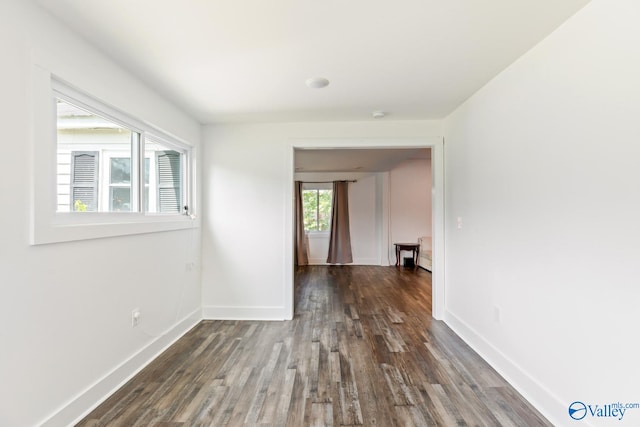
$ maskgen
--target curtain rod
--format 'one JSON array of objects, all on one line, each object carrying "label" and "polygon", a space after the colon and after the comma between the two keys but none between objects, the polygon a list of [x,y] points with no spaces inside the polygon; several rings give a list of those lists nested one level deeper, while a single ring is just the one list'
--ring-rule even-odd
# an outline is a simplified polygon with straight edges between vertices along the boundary
[{"label": "curtain rod", "polygon": [[345,182],[354,183],[358,181],[356,180],[338,180],[334,181],[300,181],[303,183],[317,184],[326,183],[341,182]]}]

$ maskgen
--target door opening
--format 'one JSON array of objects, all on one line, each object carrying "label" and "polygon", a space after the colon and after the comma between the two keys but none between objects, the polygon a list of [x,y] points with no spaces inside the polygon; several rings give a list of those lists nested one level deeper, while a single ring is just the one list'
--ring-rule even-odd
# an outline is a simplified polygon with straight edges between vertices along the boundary
[{"label": "door opening", "polygon": [[[294,250],[294,197],[293,188],[296,177],[317,181],[321,179],[331,179],[332,173],[340,179],[347,177],[355,177],[358,173],[366,175],[362,168],[337,174],[337,170],[348,155],[357,154],[364,164],[366,156],[383,151],[387,157],[400,154],[401,150],[420,150],[429,149],[431,161],[431,239],[432,255],[431,259],[432,283],[432,311],[434,319],[442,319],[444,312],[445,283],[444,278],[444,198],[443,142],[441,136],[421,139],[379,140],[381,139],[334,140],[302,139],[293,141],[290,147],[290,176],[287,200],[290,200],[286,219],[289,232],[285,242],[288,268],[285,287],[285,307],[290,319],[294,315],[294,271],[295,267]],[[392,236],[389,229],[389,218],[381,218],[381,223],[377,224],[381,266],[389,262],[390,248],[393,248]],[[332,164],[333,170],[305,167],[305,158],[313,158],[310,153],[316,154],[320,164]]]}]

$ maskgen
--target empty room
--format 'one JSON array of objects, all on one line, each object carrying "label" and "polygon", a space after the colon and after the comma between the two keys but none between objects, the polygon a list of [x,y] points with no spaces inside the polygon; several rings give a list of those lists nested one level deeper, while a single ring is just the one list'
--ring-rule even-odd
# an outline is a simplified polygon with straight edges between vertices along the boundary
[{"label": "empty room", "polygon": [[640,160],[640,4],[634,0],[342,1],[311,1],[3,0],[0,4],[0,39],[4,162],[0,170],[4,200],[0,215],[0,322],[0,426],[430,426],[635,426],[640,425],[640,349],[635,338],[639,323]]}]

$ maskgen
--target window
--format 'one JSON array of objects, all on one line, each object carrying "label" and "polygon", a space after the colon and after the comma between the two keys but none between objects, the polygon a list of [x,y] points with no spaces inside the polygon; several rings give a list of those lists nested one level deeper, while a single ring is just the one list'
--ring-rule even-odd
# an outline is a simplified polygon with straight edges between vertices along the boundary
[{"label": "window", "polygon": [[305,189],[302,194],[304,218],[304,225],[305,231],[329,231],[330,227],[331,218],[332,190],[326,189]]},{"label": "window", "polygon": [[122,211],[131,211],[131,157],[113,157],[110,159],[109,184],[109,211],[119,212]]},{"label": "window", "polygon": [[194,195],[195,148],[147,123],[139,120],[72,87],[56,78],[45,68],[34,66],[33,71],[34,120],[33,125],[33,169],[31,221],[31,244],[41,244],[192,228],[198,227],[200,222],[195,216]]},{"label": "window", "polygon": [[[185,188],[185,166],[187,151],[177,145],[163,140],[133,126],[103,117],[99,112],[68,95],[64,89],[56,93],[57,123],[57,212],[141,212],[148,213],[181,214],[188,210]],[[137,159],[141,157],[145,158],[142,167]]]}]

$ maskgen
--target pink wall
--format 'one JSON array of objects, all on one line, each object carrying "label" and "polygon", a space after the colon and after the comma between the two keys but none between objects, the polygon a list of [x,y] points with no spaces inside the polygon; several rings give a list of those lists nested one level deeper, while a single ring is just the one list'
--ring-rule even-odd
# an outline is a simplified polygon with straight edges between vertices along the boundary
[{"label": "pink wall", "polygon": [[420,236],[432,236],[432,199],[431,195],[432,188],[431,160],[408,160],[390,171],[390,249],[393,254],[393,243],[398,242],[408,243],[417,242]]}]

